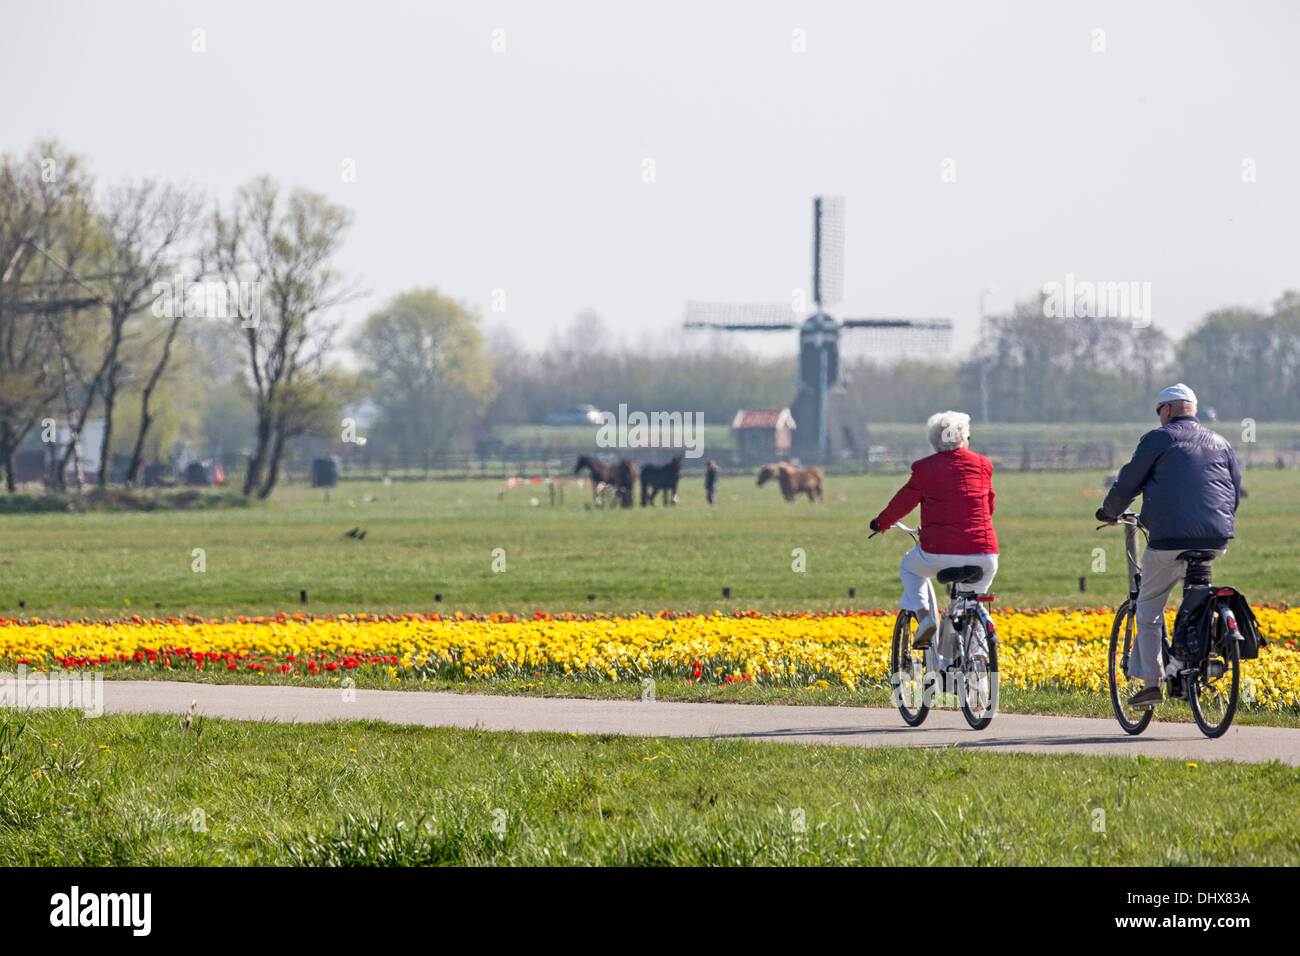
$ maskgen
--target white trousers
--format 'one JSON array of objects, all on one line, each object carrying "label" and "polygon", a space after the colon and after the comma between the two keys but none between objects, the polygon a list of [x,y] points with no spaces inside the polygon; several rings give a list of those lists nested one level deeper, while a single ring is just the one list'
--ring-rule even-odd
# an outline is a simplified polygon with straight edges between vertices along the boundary
[{"label": "white trousers", "polygon": [[983,593],[987,592],[998,569],[998,554],[955,555],[935,554],[924,551],[918,545],[906,554],[900,563],[899,572],[903,587],[903,593],[899,603],[900,609],[915,611],[928,610],[937,617],[938,608],[928,607],[928,590],[925,586],[926,580],[945,568],[970,565],[980,567],[984,572],[980,580],[972,585],[962,585],[962,589],[969,589]]},{"label": "white trousers", "polygon": [[[1141,567],[1141,579],[1136,608],[1137,635],[1129,663],[1130,676],[1141,679],[1149,686],[1157,684],[1162,674],[1159,656],[1164,610],[1173,587],[1184,579],[1187,562],[1175,560],[1181,550],[1157,550],[1147,547],[1144,552]],[[1216,557],[1222,557],[1226,549],[1214,550]]]}]

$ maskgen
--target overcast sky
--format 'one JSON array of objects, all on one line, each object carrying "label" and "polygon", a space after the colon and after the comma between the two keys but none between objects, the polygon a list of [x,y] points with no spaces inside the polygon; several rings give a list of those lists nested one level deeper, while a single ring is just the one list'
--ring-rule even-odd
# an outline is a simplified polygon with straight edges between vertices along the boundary
[{"label": "overcast sky", "polygon": [[[18,152],[46,133],[87,156],[102,180],[151,173],[199,183],[220,200],[258,173],[325,193],[357,214],[340,263],[371,292],[350,310],[355,320],[398,291],[427,284],[471,302],[536,346],[589,307],[629,340],[674,338],[687,299],[785,302],[809,281],[812,195],[844,195],[847,221],[845,300],[839,315],[951,316],[964,346],[974,337],[982,289],[991,312],[1065,278],[1150,281],[1154,323],[1179,335],[1208,310],[1233,303],[1265,309],[1285,287],[1300,288],[1300,5],[1288,2],[954,3],[503,3],[59,2],[0,1],[0,150]],[[492,314],[492,290],[505,290],[506,313]],[[355,161],[356,182],[341,181],[344,160]]]}]

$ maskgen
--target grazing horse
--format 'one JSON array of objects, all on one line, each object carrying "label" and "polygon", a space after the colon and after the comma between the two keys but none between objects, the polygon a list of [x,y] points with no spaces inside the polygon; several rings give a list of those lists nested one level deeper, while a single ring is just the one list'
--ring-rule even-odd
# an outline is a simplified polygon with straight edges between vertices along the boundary
[{"label": "grazing horse", "polygon": [[602,494],[607,487],[613,489],[623,508],[632,508],[632,493],[636,483],[637,473],[636,466],[625,458],[616,465],[606,466],[592,456],[582,454],[577,460],[574,471],[575,476],[585,469],[589,471],[592,482],[593,498],[598,505],[603,505]]},{"label": "grazing horse", "polygon": [[637,482],[638,472],[637,466],[625,457],[619,463],[617,467],[617,491],[621,507],[626,508],[633,508],[633,494]]},{"label": "grazing horse", "polygon": [[663,490],[664,505],[672,505],[676,502],[677,488],[681,474],[683,457],[679,455],[673,457],[669,462],[663,465],[648,464],[643,466],[641,473],[641,504],[644,508],[647,504],[653,505],[656,495]]},{"label": "grazing horse", "polygon": [[793,501],[798,494],[807,494],[810,501],[823,501],[823,473],[817,468],[796,469],[787,462],[762,465],[758,474],[757,485],[761,486],[771,479],[776,478],[786,501]]}]

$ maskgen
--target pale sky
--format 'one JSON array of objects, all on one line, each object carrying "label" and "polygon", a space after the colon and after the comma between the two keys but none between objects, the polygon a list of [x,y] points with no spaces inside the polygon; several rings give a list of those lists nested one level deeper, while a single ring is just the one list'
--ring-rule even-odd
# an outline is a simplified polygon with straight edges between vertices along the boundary
[{"label": "pale sky", "polygon": [[[592,307],[627,341],[676,339],[686,299],[784,302],[809,283],[811,199],[818,192],[846,197],[845,315],[951,316],[964,346],[974,338],[981,290],[992,312],[1065,278],[1150,281],[1154,323],[1177,335],[1207,311],[1230,303],[1265,309],[1286,287],[1300,288],[1300,5],[1288,2],[608,3],[77,2],[0,0],[0,151],[20,152],[45,133],[87,156],[102,180],[149,173],[195,182],[221,200],[258,173],[325,193],[357,215],[339,264],[371,292],[349,310],[354,321],[398,291],[431,284],[506,322],[528,344],[539,345],[580,310]],[[506,313],[491,312],[493,289],[506,291]],[[355,160],[357,182],[342,182],[343,160]]]}]

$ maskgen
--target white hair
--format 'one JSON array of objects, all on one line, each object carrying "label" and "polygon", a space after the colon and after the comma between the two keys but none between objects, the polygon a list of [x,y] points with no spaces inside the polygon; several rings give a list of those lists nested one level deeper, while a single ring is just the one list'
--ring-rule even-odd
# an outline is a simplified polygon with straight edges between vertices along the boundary
[{"label": "white hair", "polygon": [[927,438],[936,452],[955,450],[970,438],[970,418],[968,414],[949,410],[932,415],[927,422]]}]

